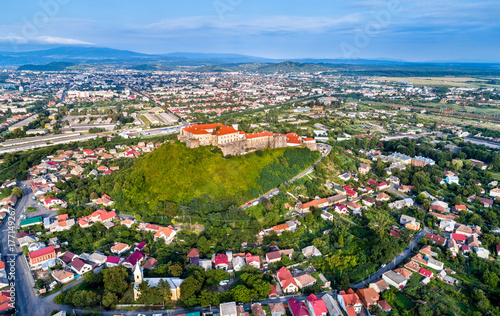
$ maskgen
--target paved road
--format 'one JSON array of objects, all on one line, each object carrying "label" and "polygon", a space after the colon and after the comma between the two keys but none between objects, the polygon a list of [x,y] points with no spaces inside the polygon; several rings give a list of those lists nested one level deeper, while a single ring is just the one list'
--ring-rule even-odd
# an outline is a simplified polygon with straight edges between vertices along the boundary
[{"label": "paved road", "polygon": [[[19,185],[23,190],[25,194],[18,202],[14,214],[9,216],[8,220],[4,222],[1,228],[3,233],[2,232],[0,243],[1,249],[4,259],[7,258],[7,266],[9,266],[8,262],[15,262],[15,281],[16,285],[15,289],[16,305],[16,310],[19,315],[37,315],[36,300],[33,288],[33,278],[24,256],[17,256],[17,253],[21,251],[16,245],[17,241],[16,235],[19,224],[22,211],[28,206],[34,205],[31,196],[31,191],[26,182]],[[9,234],[7,232],[9,227],[12,227],[14,224],[15,231]],[[9,243],[9,235],[11,237]]]},{"label": "paved road", "polygon": [[377,272],[366,279],[360,282],[355,284],[351,284],[351,287],[356,288],[364,287],[365,285],[374,281],[380,278],[382,274],[388,271],[393,269],[409,256],[412,252],[412,250],[418,243],[430,230],[427,227],[420,231],[417,235],[409,245],[398,255],[389,263],[383,268],[380,268]]},{"label": "paved road", "polygon": [[[328,156],[331,151],[331,146],[324,144],[318,144],[322,154],[322,157],[317,161],[309,168],[299,174],[290,180],[285,182],[284,184],[291,183],[304,176],[307,174],[312,172],[317,164],[322,161],[324,157]],[[253,205],[251,204],[257,202],[260,203],[265,199],[269,199],[276,195],[280,193],[280,189],[276,188],[268,192],[240,207],[239,210],[244,210]]]}]

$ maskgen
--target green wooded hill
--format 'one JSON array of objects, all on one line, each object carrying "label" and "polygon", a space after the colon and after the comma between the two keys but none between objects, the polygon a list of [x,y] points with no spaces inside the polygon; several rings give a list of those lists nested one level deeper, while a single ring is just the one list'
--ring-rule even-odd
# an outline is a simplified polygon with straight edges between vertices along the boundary
[{"label": "green wooded hill", "polygon": [[150,211],[162,211],[165,207],[165,203],[188,204],[196,200],[220,201],[224,206],[230,203],[240,205],[264,193],[295,176],[312,165],[320,157],[320,153],[311,151],[305,148],[285,148],[259,151],[242,156],[228,157],[224,158],[216,148],[210,147],[202,147],[194,149],[187,148],[184,144],[174,143],[167,143],[152,152],[137,159],[135,163],[129,168],[120,172],[115,179],[115,199],[120,209],[133,209],[141,213],[158,214]]}]

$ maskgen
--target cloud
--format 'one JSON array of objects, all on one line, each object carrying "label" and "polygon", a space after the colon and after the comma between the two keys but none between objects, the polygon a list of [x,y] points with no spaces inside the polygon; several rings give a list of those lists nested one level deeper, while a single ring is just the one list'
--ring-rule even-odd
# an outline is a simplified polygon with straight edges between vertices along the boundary
[{"label": "cloud", "polygon": [[151,31],[181,31],[186,30],[209,29],[240,32],[244,31],[248,33],[279,32],[319,32],[327,30],[333,27],[345,26],[347,24],[358,23],[362,20],[358,14],[349,14],[338,18],[324,17],[290,16],[274,16],[260,17],[252,19],[242,20],[240,16],[229,15],[222,19],[212,16],[197,16],[168,19],[158,22],[146,25],[142,28]]},{"label": "cloud", "polygon": [[93,43],[87,42],[75,39],[49,36],[25,37],[13,35],[12,36],[0,37],[0,42],[14,42],[18,44],[26,44],[30,43],[45,44],[73,45],[96,45]]}]

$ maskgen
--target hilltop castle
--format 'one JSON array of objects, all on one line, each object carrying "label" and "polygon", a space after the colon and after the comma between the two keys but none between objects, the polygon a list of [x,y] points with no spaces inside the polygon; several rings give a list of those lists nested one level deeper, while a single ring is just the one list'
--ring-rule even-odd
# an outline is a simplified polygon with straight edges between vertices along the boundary
[{"label": "hilltop castle", "polygon": [[224,156],[233,155],[239,155],[254,151],[270,148],[277,148],[305,146],[312,150],[316,150],[316,141],[311,138],[302,139],[295,133],[282,134],[269,132],[265,131],[260,133],[247,133],[238,130],[238,125],[226,126],[220,123],[193,125],[183,128],[178,136],[179,141],[186,143],[187,147],[192,148],[196,148],[200,146],[216,146],[221,149]]}]

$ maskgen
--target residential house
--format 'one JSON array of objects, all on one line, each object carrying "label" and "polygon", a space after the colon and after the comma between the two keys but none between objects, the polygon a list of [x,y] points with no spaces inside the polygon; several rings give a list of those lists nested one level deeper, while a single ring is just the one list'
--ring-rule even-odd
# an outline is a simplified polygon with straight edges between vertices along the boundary
[{"label": "residential house", "polygon": [[253,255],[250,253],[248,253],[245,255],[246,263],[247,264],[255,268],[260,269],[261,265],[260,258],[258,255]]},{"label": "residential house", "polygon": [[313,245],[309,246],[308,246],[302,249],[302,252],[305,258],[309,258],[313,257],[322,256],[322,253]]},{"label": "residential house", "polygon": [[154,235],[154,240],[156,241],[161,238],[162,239],[164,240],[167,245],[171,243],[173,240],[177,232],[170,224],[168,227],[160,227]]},{"label": "residential house", "polygon": [[495,189],[491,189],[490,192],[490,197],[497,198],[495,197],[500,197],[500,188],[493,188]]},{"label": "residential house", "polygon": [[288,300],[288,305],[291,312],[292,316],[310,316],[309,313],[309,312],[304,302],[300,302],[295,298],[293,298]]},{"label": "residential house", "polygon": [[306,287],[311,286],[317,283],[317,281],[313,276],[306,272],[307,273],[303,273],[294,277],[295,280],[297,285],[298,285],[299,289],[302,289]]},{"label": "residential house", "polygon": [[219,254],[215,256],[214,261],[214,265],[216,269],[218,269],[227,270],[229,267],[229,260],[227,255],[225,254]]},{"label": "residential house", "polygon": [[489,253],[490,254],[489,250],[486,249],[481,247],[477,247],[475,250],[476,255],[480,258],[487,259],[488,261],[489,257]]},{"label": "residential house", "polygon": [[92,265],[80,258],[76,258],[71,262],[70,267],[76,274],[81,275],[85,274],[85,273],[90,271],[93,269]]},{"label": "residential house", "polygon": [[438,243],[442,245],[444,245],[446,241],[446,238],[442,237],[442,236],[430,233],[427,233],[426,236],[427,239],[432,241],[434,243]]},{"label": "residential house", "polygon": [[358,289],[356,293],[364,306],[369,310],[370,309],[377,304],[377,303],[379,299],[380,298],[378,293],[372,288],[360,288],[362,289]]},{"label": "residential house", "polygon": [[362,203],[367,206],[370,207],[372,207],[376,202],[373,198],[369,197],[366,197],[362,199]]},{"label": "residential house", "polygon": [[335,299],[329,294],[325,294],[322,298],[325,303],[326,307],[328,311],[329,316],[343,316],[342,311],[336,299]]},{"label": "residential house", "polygon": [[31,270],[41,269],[45,270],[55,265],[56,264],[55,259],[56,261],[56,254],[55,250],[53,246],[50,246],[28,253],[30,264]]},{"label": "residential house", "polygon": [[281,267],[276,273],[277,278],[281,286],[283,293],[293,293],[298,291],[299,287],[296,281],[290,272],[286,267]]},{"label": "residential house", "polygon": [[388,302],[384,300],[379,300],[378,305],[380,307],[383,312],[388,313],[392,311],[392,308]]},{"label": "residential house", "polygon": [[342,290],[338,292],[337,297],[338,303],[347,314],[349,316],[355,316],[361,312],[363,305],[357,294],[351,289],[347,289],[349,290],[347,292]]},{"label": "residential house", "polygon": [[358,168],[358,172],[364,175],[368,174],[369,173],[371,169],[370,165],[362,163],[361,163]]},{"label": "residential house", "polygon": [[393,271],[405,277],[408,281],[413,273],[409,270],[405,268],[397,268],[393,270]]},{"label": "residential house", "polygon": [[278,293],[275,286],[272,284],[271,283],[271,288],[269,292],[268,297],[270,299],[278,299],[279,297]]},{"label": "residential house", "polygon": [[416,230],[416,231],[420,229],[420,223],[413,217],[402,214],[400,218],[400,224],[406,226],[404,227],[412,230]]},{"label": "residential house", "polygon": [[382,275],[382,278],[386,281],[388,285],[393,286],[399,289],[404,287],[407,283],[407,279],[403,276],[391,270],[386,272]]},{"label": "residential house", "polygon": [[266,316],[266,314],[263,309],[261,304],[259,303],[254,303],[253,305],[252,303],[251,309],[254,316]]},{"label": "residential house", "polygon": [[297,210],[302,213],[304,213],[310,211],[311,207],[314,208],[321,208],[328,207],[329,205],[327,198],[323,198],[321,199],[316,199],[306,203],[300,204],[299,202],[298,207],[298,209]]},{"label": "residential house", "polygon": [[187,261],[192,264],[198,265],[199,261],[200,253],[199,255],[199,250],[196,248],[191,248],[188,252],[187,257]]},{"label": "residential house", "polygon": [[338,204],[335,207],[335,212],[341,215],[349,215],[349,211],[346,205],[342,205]]},{"label": "residential house", "polygon": [[382,293],[384,291],[389,289],[389,285],[387,283],[384,279],[380,279],[379,281],[373,282],[369,284],[369,287],[373,289],[378,293]]},{"label": "residential house", "polygon": [[279,302],[277,303],[269,303],[269,306],[268,304],[271,314],[271,316],[279,316],[286,315],[286,311],[284,306],[283,303]]},{"label": "residential house", "polygon": [[52,270],[51,273],[52,277],[57,281],[62,284],[65,284],[73,280],[74,278],[74,273],[71,272],[66,270]]},{"label": "residential house", "polygon": [[119,242],[110,248],[111,253],[117,254],[119,255],[127,251],[131,248],[129,245],[124,243]]},{"label": "residential house", "polygon": [[149,257],[143,265],[143,269],[145,269],[150,270],[154,268],[158,265],[158,261],[154,258],[151,257],[150,259]]},{"label": "residential house", "polygon": [[294,250],[292,249],[286,249],[284,250],[280,250],[266,253],[266,262],[269,264],[281,261],[282,255],[287,255],[291,260]]},{"label": "residential house", "polygon": [[236,303],[234,302],[228,302],[226,303],[222,303],[219,305],[220,315],[221,316],[237,316],[237,312]]},{"label": "residential house", "polygon": [[135,250],[122,264],[123,266],[127,268],[132,269],[134,268],[136,264],[141,264],[145,259],[145,253],[139,250]]},{"label": "residential house", "polygon": [[106,262],[106,267],[108,267],[108,268],[116,266],[120,264],[122,258],[113,256],[108,256]]},{"label": "residential house", "polygon": [[305,304],[310,316],[326,316],[328,313],[325,302],[320,298],[313,294],[311,294],[305,299]]},{"label": "residential house", "polygon": [[321,217],[325,220],[333,221],[334,217],[331,213],[327,211],[323,211],[321,215]]},{"label": "residential house", "polygon": [[243,267],[245,264],[245,259],[242,257],[238,257],[240,256],[236,257],[232,260],[232,264],[234,271],[240,271]]},{"label": "residential house", "polygon": [[390,196],[387,194],[383,192],[381,193],[380,193],[376,196],[376,200],[382,202],[388,201],[390,200]]}]

